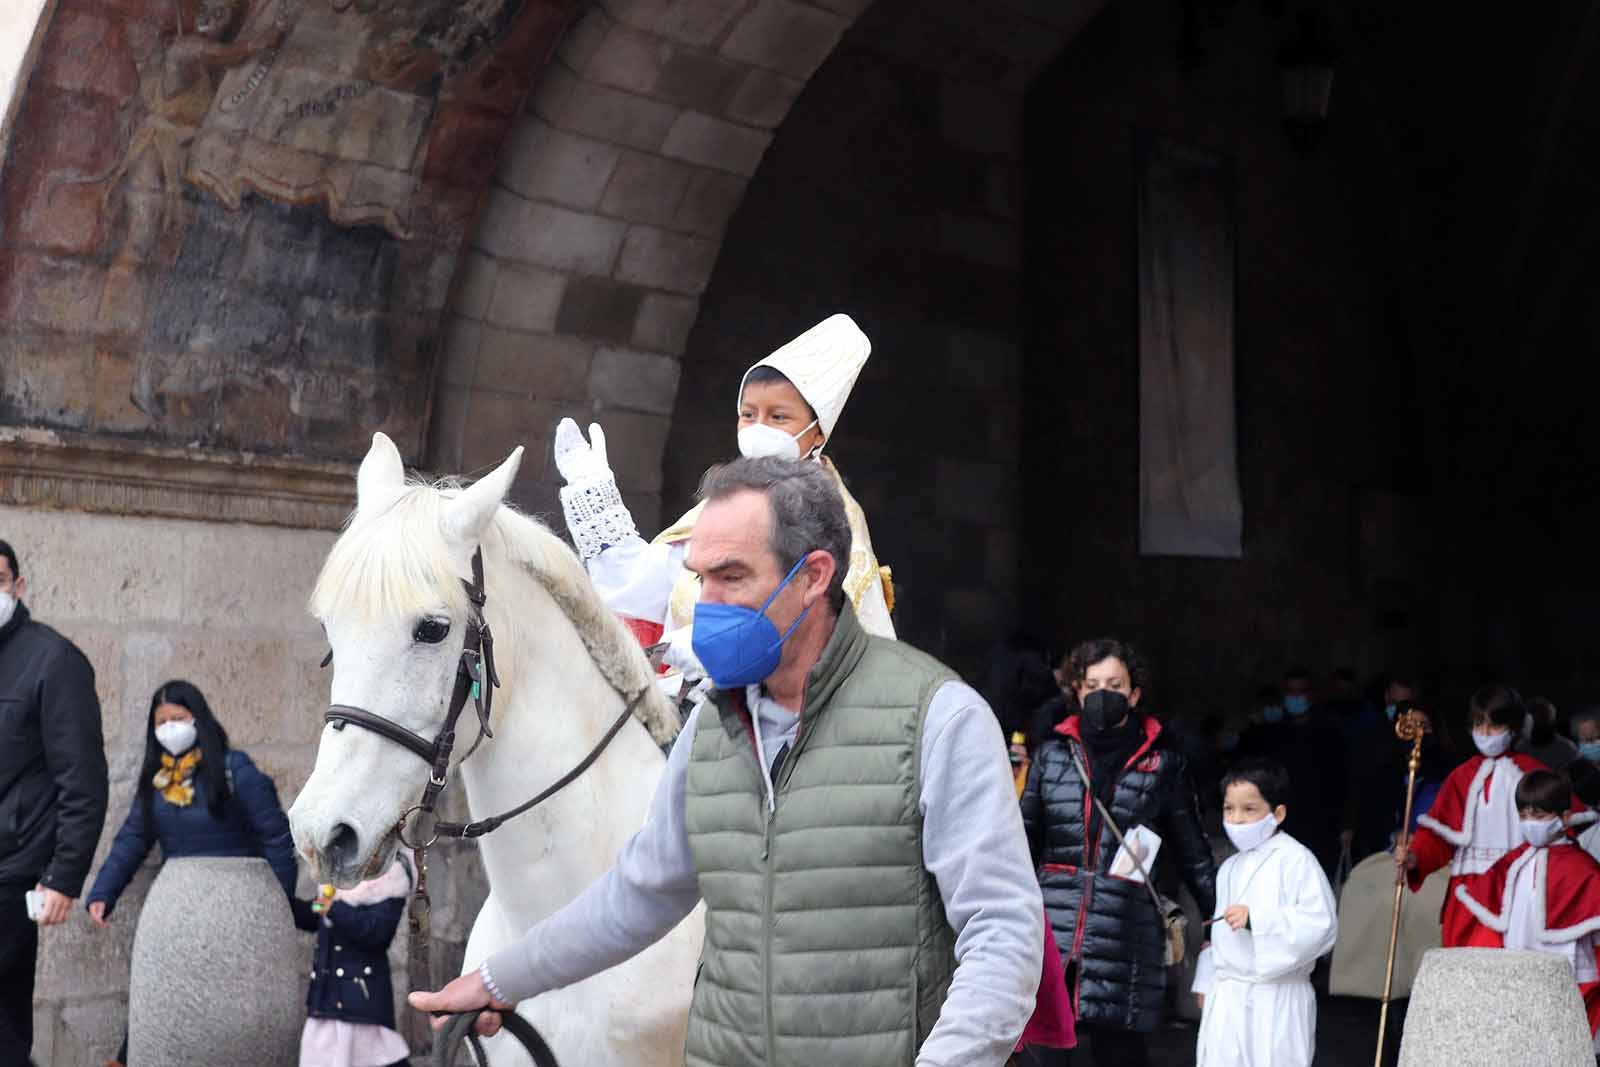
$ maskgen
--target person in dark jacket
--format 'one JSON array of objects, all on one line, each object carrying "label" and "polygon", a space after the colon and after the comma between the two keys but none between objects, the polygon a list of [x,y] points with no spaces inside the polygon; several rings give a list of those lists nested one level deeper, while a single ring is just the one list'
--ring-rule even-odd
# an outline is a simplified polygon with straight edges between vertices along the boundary
[{"label": "person in dark jacket", "polygon": [[1341,854],[1349,776],[1345,737],[1331,717],[1314,702],[1314,682],[1308,670],[1302,667],[1285,672],[1281,690],[1282,717],[1253,729],[1241,743],[1241,756],[1271,759],[1284,765],[1299,795],[1318,798],[1315,803],[1297,805],[1284,829],[1316,854],[1331,882],[1336,880]]},{"label": "person in dark jacket", "polygon": [[[1034,718],[1041,705],[1060,696],[1059,685],[1044,647],[1035,637],[1019,631],[996,643],[975,686],[1000,722],[1003,734],[1009,739],[1016,733],[1030,734],[1034,729]],[[1025,743],[1030,751],[1043,737],[1028,737]]]},{"label": "person in dark jacket", "polygon": [[[1103,805],[1124,835],[1143,825],[1161,837],[1154,875],[1159,882],[1163,866],[1175,863],[1204,915],[1213,913],[1216,865],[1200,820],[1198,802],[1185,757],[1164,743],[1160,722],[1138,708],[1147,681],[1144,663],[1133,648],[1117,640],[1103,639],[1080,644],[1068,657],[1067,678],[1081,711],[1069,714],[1035,756],[1021,801],[1023,819],[1049,919],[1062,955],[1081,1035],[1086,1034],[1100,1067],[1135,1067],[1149,1062],[1144,1037],[1160,1025],[1165,1001],[1164,922],[1143,884],[1108,873],[1118,850],[1117,838],[1088,797]],[[1072,1063],[1068,1053],[1033,1053],[1044,1063]]]},{"label": "person in dark jacket", "polygon": [[[156,842],[161,844],[163,861],[181,857],[258,857],[267,861],[293,908],[296,867],[289,824],[271,779],[257,768],[245,752],[229,747],[228,736],[200,690],[188,681],[175,680],[158,687],[151,699],[145,754],[132,804],[88,895],[87,909],[95,925],[106,928],[119,898]],[[126,1036],[121,1050],[113,1063],[126,1062]]]},{"label": "person in dark jacket", "polygon": [[[63,923],[88,874],[104,821],[109,789],[94,671],[86,658],[67,638],[33,619],[21,599],[26,587],[14,548],[0,540],[0,735],[5,741],[0,747],[0,1064],[28,1063],[32,1043],[34,982],[39,926]],[[38,892],[42,907],[37,923],[28,915],[27,893]]]},{"label": "person in dark jacket", "polygon": [[314,901],[293,901],[297,927],[318,933],[306,1000],[308,1015],[300,1043],[300,1067],[365,1067],[382,1064],[403,1067],[409,1051],[406,1041],[396,1030],[393,989],[387,951],[397,931],[412,884],[410,856],[402,852],[383,874]]},{"label": "person in dark jacket", "polygon": [[105,927],[119,897],[158,840],[165,860],[183,856],[259,857],[267,861],[291,902],[294,898],[296,867],[289,825],[272,780],[257,768],[246,753],[229,747],[227,735],[199,688],[181,679],[161,685],[152,696],[144,761],[133,802],[88,896],[88,911],[97,924]]}]

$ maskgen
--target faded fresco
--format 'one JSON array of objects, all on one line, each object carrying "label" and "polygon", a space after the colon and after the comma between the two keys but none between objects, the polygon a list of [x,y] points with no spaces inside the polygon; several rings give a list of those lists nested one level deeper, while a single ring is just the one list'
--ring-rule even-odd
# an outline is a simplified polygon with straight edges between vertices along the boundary
[{"label": "faded fresco", "polygon": [[63,0],[53,17],[21,107],[7,165],[0,177],[6,224],[0,235],[0,421],[334,459],[359,456],[372,429],[385,428],[412,457],[422,450],[441,315],[455,263],[509,123],[569,14],[567,0]]}]

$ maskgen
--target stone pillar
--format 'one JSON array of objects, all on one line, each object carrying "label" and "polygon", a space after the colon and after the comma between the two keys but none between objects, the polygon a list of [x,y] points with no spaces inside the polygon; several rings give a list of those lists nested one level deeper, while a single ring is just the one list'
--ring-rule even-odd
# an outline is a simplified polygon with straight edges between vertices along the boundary
[{"label": "stone pillar", "polygon": [[1536,1064],[1565,1067],[1589,1067],[1595,1061],[1585,1010],[1570,965],[1552,955],[1492,949],[1439,949],[1427,952],[1413,987],[1399,1059],[1400,1067],[1459,1067],[1464,1064]]}]

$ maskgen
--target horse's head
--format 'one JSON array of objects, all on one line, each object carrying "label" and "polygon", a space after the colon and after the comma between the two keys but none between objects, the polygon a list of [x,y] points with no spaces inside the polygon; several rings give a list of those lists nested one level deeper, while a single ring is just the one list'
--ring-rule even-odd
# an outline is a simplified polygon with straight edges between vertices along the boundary
[{"label": "horse's head", "polygon": [[[326,561],[311,597],[311,609],[324,626],[333,659],[331,703],[367,710],[432,742],[445,722],[472,609],[464,588],[481,538],[509,490],[521,458],[520,447],[492,473],[459,493],[406,482],[400,453],[385,435],[378,433],[358,473],[358,508]],[[323,880],[347,886],[383,869],[394,853],[398,820],[419,799],[430,768],[414,751],[365,728],[326,724],[312,775],[288,813],[297,850],[314,864]],[[474,716],[468,707],[461,725]]]}]

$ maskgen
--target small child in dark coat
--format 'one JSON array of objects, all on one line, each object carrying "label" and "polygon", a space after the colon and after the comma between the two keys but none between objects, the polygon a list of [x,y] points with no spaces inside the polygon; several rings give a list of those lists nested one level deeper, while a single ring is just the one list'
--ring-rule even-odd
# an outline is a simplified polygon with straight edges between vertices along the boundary
[{"label": "small child in dark coat", "polygon": [[409,857],[398,856],[382,875],[313,902],[295,900],[295,919],[299,928],[318,933],[307,998],[308,1017],[301,1038],[299,1067],[404,1067],[410,1048],[395,1028],[394,1001],[387,951],[397,931],[412,884]]}]

